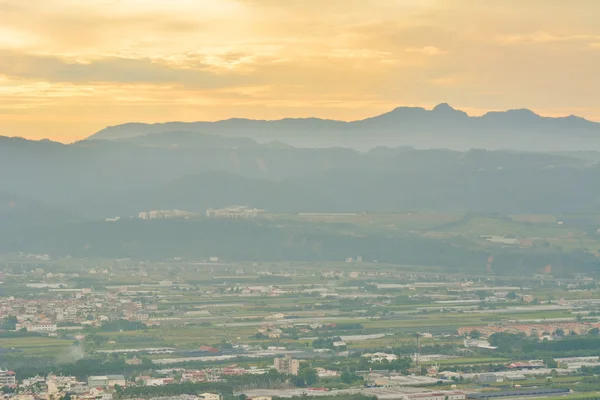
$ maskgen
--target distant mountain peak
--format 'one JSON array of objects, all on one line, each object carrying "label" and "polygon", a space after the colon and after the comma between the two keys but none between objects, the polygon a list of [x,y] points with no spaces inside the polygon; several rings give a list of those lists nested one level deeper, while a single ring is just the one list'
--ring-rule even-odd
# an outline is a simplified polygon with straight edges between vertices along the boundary
[{"label": "distant mountain peak", "polygon": [[[421,107],[401,106],[395,108],[391,111],[394,112],[398,112],[417,111],[427,111],[425,108]],[[377,118],[377,116],[373,116],[375,117],[370,117],[373,118]]]},{"label": "distant mountain peak", "polygon": [[433,108],[432,111],[437,112],[458,111],[452,107],[447,103],[440,103]]},{"label": "distant mountain peak", "polygon": [[531,116],[539,117],[539,115],[534,112],[530,110],[525,108],[520,108],[522,109],[512,109],[507,111],[507,113],[516,115]]}]

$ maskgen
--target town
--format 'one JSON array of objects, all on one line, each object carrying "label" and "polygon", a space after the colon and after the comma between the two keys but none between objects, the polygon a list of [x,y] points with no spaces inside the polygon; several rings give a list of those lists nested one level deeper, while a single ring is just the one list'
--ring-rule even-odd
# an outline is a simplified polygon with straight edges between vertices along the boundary
[{"label": "town", "polygon": [[422,400],[462,400],[468,398],[581,396],[595,389],[590,378],[600,369],[600,303],[595,297],[595,282],[586,276],[562,278],[550,275],[525,277],[464,275],[430,271],[417,273],[413,269],[364,261],[358,255],[338,263],[221,263],[217,257],[202,261],[141,262],[130,260],[51,260],[42,254],[8,256],[1,271],[0,326],[0,380],[5,397],[20,400],[47,399],[114,399],[140,398],[219,399],[244,398],[265,399],[301,396]]}]

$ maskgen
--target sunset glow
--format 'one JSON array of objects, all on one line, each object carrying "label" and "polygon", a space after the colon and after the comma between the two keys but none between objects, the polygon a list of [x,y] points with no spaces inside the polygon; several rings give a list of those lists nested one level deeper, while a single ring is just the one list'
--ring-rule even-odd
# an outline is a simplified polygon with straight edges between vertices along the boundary
[{"label": "sunset glow", "polygon": [[502,109],[526,107],[545,115],[577,115],[600,121],[600,2],[595,0],[120,0],[0,0],[0,135],[70,141],[88,136],[103,127],[131,121],[147,122],[213,120],[235,117],[266,119],[309,116],[353,120],[381,113],[401,105],[431,106],[444,101],[473,114]]}]

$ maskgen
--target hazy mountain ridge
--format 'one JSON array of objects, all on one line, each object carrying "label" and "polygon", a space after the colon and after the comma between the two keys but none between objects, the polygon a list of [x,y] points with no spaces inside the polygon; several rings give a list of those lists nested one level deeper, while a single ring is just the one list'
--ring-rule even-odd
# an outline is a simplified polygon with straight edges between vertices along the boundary
[{"label": "hazy mountain ridge", "polygon": [[271,121],[242,119],[231,119],[213,122],[171,122],[155,124],[131,123],[106,128],[91,136],[87,140],[119,140],[151,134],[162,134],[176,131],[250,138],[260,142],[279,141],[302,147],[330,147],[334,146],[349,147],[363,150],[379,146],[413,146],[419,148],[447,148],[461,150],[475,148],[524,150],[529,151],[600,150],[600,124],[576,116],[558,117],[543,117],[527,109],[517,109],[505,111],[492,111],[480,116],[471,116],[444,103],[429,110],[419,107],[399,107],[387,113],[362,120],[347,122],[312,118],[284,119]]},{"label": "hazy mountain ridge", "polygon": [[329,211],[376,212],[402,212],[410,210],[519,213],[600,211],[600,189],[588,183],[600,180],[597,159],[592,152],[555,154],[476,150],[464,152],[448,150],[417,150],[408,147],[394,148],[378,147],[366,152],[345,148],[295,148],[279,143],[261,144],[252,139],[186,132],[172,132],[118,140],[88,140],[67,145],[45,141],[0,138],[0,190],[47,204],[70,208],[76,213],[94,218],[134,215],[148,209],[183,209],[200,212],[209,207],[220,207],[232,204],[245,204],[275,212]]}]

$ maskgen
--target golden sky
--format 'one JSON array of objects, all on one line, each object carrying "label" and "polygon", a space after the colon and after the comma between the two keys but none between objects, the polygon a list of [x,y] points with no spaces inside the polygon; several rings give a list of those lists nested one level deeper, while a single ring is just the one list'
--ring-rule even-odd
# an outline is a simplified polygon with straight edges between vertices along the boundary
[{"label": "golden sky", "polygon": [[545,115],[580,115],[600,122],[600,0],[0,0],[0,135],[70,141],[90,135],[105,126],[134,121],[149,122],[211,120],[239,117],[266,119],[313,116],[349,120],[380,114],[402,104],[430,107],[443,101],[475,115],[490,110],[527,107]]}]

